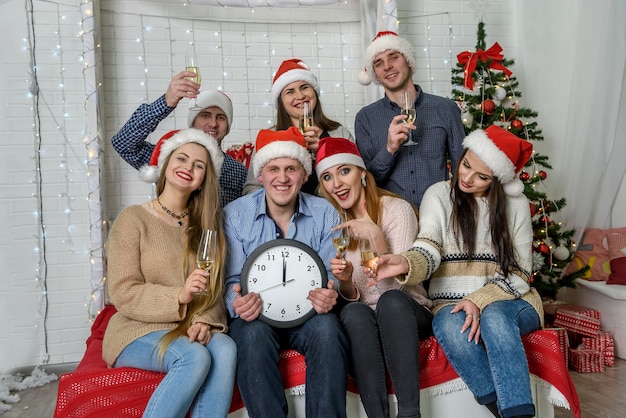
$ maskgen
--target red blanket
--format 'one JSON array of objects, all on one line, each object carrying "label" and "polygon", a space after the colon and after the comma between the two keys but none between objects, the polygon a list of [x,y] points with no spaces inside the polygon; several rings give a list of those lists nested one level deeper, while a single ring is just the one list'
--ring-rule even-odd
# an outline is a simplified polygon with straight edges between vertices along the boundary
[{"label": "red blanket", "polygon": [[[76,417],[140,417],[153,391],[163,378],[165,374],[130,368],[109,369],[102,359],[102,342],[105,330],[110,318],[116,311],[113,306],[107,306],[97,317],[92,326],[92,333],[88,339],[86,352],[75,372],[65,374],[60,377],[55,418]],[[542,330],[531,333],[523,338],[531,373],[553,385],[567,400],[575,418],[580,418],[580,407],[577,393],[560,350],[558,336],[554,331]],[[424,389],[456,379],[458,376],[447,360],[443,351],[435,339],[431,338],[420,343],[420,387]],[[306,370],[304,357],[295,351],[287,350],[281,353],[280,368],[285,388],[291,388],[305,384]],[[236,387],[231,406],[231,412],[243,408],[243,403]],[[353,380],[349,379],[348,390],[357,393]]]}]

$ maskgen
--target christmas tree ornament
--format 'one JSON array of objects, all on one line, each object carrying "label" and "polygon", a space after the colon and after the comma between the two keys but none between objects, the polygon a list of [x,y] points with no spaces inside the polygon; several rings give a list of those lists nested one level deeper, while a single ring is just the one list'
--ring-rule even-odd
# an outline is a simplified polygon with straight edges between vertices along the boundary
[{"label": "christmas tree ornament", "polygon": [[484,100],[481,106],[483,112],[488,115],[492,115],[494,113],[496,106],[494,101],[490,99],[485,99],[487,100]]},{"label": "christmas tree ornament", "polygon": [[542,180],[546,180],[547,177],[547,173],[544,171],[542,170],[538,172],[539,176]]},{"label": "christmas tree ornament", "polygon": [[494,94],[493,92],[492,97],[494,100],[501,101],[506,98],[506,91],[504,88],[497,85],[496,84]]},{"label": "christmas tree ornament", "polygon": [[524,171],[522,171],[519,176],[520,180],[524,182],[528,181],[530,178],[530,174],[528,172]]},{"label": "christmas tree ornament", "polygon": [[521,120],[517,119],[513,119],[511,122],[511,128],[516,131],[518,131],[522,129],[523,127],[523,123]]},{"label": "christmas tree ornament", "polygon": [[568,259],[570,255],[570,252],[567,247],[563,246],[557,246],[553,252],[553,255],[557,260],[564,261]]},{"label": "christmas tree ornament", "polygon": [[531,202],[529,203],[530,209],[530,213],[532,218],[537,212],[537,208],[535,204]]},{"label": "christmas tree ornament", "polygon": [[550,253],[550,249],[548,245],[544,243],[541,243],[537,248],[538,252],[544,255],[546,255]]},{"label": "christmas tree ornament", "polygon": [[471,113],[468,111],[461,113],[461,115],[462,123],[466,126],[471,125],[473,121],[473,117]]}]

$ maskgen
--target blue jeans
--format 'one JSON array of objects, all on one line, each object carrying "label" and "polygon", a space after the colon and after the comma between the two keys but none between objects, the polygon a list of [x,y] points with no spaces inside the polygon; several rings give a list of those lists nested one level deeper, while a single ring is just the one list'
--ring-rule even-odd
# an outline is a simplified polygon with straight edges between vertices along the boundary
[{"label": "blue jeans", "polygon": [[357,302],[350,303],[343,308],[340,317],[350,343],[352,371],[363,405],[368,417],[389,417],[389,407],[386,374],[388,370],[398,402],[398,417],[420,418],[419,357],[419,341],[428,338],[432,333],[431,325],[433,316],[430,311],[419,304],[407,294],[399,290],[390,290],[380,295],[375,312],[367,305]]},{"label": "blue jeans", "polygon": [[230,335],[237,342],[238,352],[237,383],[250,418],[266,417],[271,418],[287,417],[288,408],[283,385],[278,365],[280,349],[293,348],[306,357],[306,390],[305,394],[307,418],[346,418],[347,356],[347,340],[335,314],[316,314],[299,327],[281,329],[272,327],[258,320],[247,322],[239,318],[233,319],[230,325]]},{"label": "blue jeans", "polygon": [[234,385],[236,362],[236,345],[230,337],[221,333],[213,334],[208,344],[204,346],[197,342],[191,342],[185,337],[179,337],[167,346],[162,362],[158,357],[159,340],[167,331],[163,330],[150,333],[137,339],[125,347],[115,363],[115,367],[131,367],[167,373],[164,378],[154,391],[146,407],[143,417],[184,417],[191,407],[191,417],[206,417],[224,418],[228,413],[230,407]]},{"label": "blue jeans", "polygon": [[521,338],[522,336],[540,328],[540,319],[535,309],[524,300],[518,299],[492,303],[483,309],[480,319],[481,344],[467,341],[469,330],[459,333],[466,316],[464,310],[450,315],[451,306],[446,306],[436,313],[433,322],[434,334],[453,367],[469,388],[479,404],[483,405],[496,401],[501,415],[505,418],[522,415],[535,416],[535,409],[532,400],[527,359]]}]

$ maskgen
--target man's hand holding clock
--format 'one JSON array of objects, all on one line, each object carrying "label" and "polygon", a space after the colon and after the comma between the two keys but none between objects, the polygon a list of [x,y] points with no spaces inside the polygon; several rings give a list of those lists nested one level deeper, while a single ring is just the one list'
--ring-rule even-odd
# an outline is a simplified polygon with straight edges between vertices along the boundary
[{"label": "man's hand holding clock", "polygon": [[337,302],[338,292],[334,290],[334,280],[328,280],[327,288],[319,288],[311,290],[309,293],[308,299],[310,300],[315,310],[318,314],[324,314],[330,312],[333,307]]},{"label": "man's hand holding clock", "polygon": [[257,293],[251,292],[243,296],[241,294],[241,286],[238,284],[234,284],[233,289],[236,293],[235,299],[233,302],[233,306],[237,315],[242,319],[248,322],[257,319],[261,312],[262,308],[262,302],[260,297]]}]

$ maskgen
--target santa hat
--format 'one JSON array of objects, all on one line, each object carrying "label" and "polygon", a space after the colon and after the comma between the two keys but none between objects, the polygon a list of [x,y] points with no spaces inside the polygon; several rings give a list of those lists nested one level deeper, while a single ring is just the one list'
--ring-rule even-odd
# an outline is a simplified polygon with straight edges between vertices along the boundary
[{"label": "santa hat", "polygon": [[297,160],[301,163],[305,170],[307,175],[310,175],[312,171],[312,162],[310,153],[308,152],[304,136],[300,133],[298,129],[292,126],[285,130],[276,131],[267,129],[260,130],[257,136],[256,143],[256,152],[253,157],[252,165],[254,169],[254,176],[258,178],[262,169],[270,160],[278,158],[292,158]]},{"label": "santa hat", "polygon": [[227,95],[220,91],[216,90],[202,91],[194,100],[189,100],[188,123],[189,128],[192,128],[195,120],[199,113],[205,109],[214,106],[220,108],[225,114],[227,118],[229,131],[231,127],[233,119],[233,107],[231,99]]},{"label": "santa hat", "polygon": [[151,184],[157,182],[166,159],[173,151],[182,145],[189,143],[196,143],[206,148],[209,153],[211,159],[216,173],[219,176],[223,162],[224,156],[215,139],[202,131],[197,129],[187,129],[183,130],[174,130],[167,133],[161,137],[155,146],[151,156],[149,164],[140,168],[139,173],[140,179]]},{"label": "santa hat", "polygon": [[510,132],[500,127],[493,125],[484,130],[475,130],[463,139],[463,146],[471,151],[490,168],[496,178],[497,177],[502,184],[507,195],[514,196],[520,196],[524,189],[524,185],[516,176],[523,168],[532,155],[533,147],[531,143],[518,137]]},{"label": "santa hat", "polygon": [[347,139],[343,138],[326,137],[320,140],[315,166],[316,173],[319,178],[323,172],[332,167],[339,164],[351,164],[366,169],[364,161],[361,156],[355,143]]},{"label": "santa hat", "polygon": [[416,54],[411,44],[406,39],[399,36],[395,32],[389,31],[380,31],[375,37],[365,51],[364,59],[366,64],[364,69],[358,76],[359,83],[363,85],[368,85],[372,82],[379,84],[373,68],[373,63],[377,55],[388,50],[392,50],[400,52],[405,58],[411,69],[414,74],[416,70]]},{"label": "santa hat", "polygon": [[282,62],[274,76],[271,91],[273,103],[277,105],[282,90],[289,84],[296,81],[303,81],[310,84],[319,96],[319,84],[316,76],[311,72],[309,68],[304,62],[297,58],[292,58]]}]

